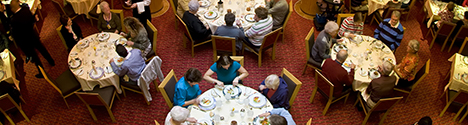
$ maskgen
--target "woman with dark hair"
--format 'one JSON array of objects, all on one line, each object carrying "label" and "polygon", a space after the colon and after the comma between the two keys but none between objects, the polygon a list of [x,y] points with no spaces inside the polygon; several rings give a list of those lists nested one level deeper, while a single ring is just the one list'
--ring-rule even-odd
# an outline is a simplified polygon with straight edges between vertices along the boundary
[{"label": "woman with dark hair", "polygon": [[[249,75],[246,69],[242,66],[236,61],[234,61],[227,55],[222,55],[218,60],[218,61],[211,66],[205,74],[203,78],[207,81],[212,83],[216,83],[218,85],[224,86],[224,84],[230,84],[237,85],[241,80],[245,78]],[[217,75],[217,79],[214,79],[210,76],[214,73],[218,74]],[[240,75],[238,77],[238,74],[242,74]]]},{"label": "woman with dark hair", "polygon": [[139,20],[133,17],[128,17],[124,19],[124,25],[128,31],[128,35],[124,33],[121,33],[121,35],[129,38],[129,41],[126,42],[127,45],[140,49],[142,52],[142,56],[145,57],[150,53],[152,52],[152,48],[149,38],[148,40],[148,35],[146,30],[145,28]]},{"label": "woman with dark hair", "polygon": [[174,106],[179,106],[186,107],[190,105],[198,103],[197,102],[197,97],[202,94],[198,84],[200,83],[202,79],[202,75],[201,73],[198,69],[194,68],[190,68],[184,75],[184,77],[180,78],[178,82],[176,83],[175,88],[175,93],[173,98],[174,104]]},{"label": "woman with dark hair", "polygon": [[70,51],[78,41],[82,39],[83,37],[81,29],[75,22],[72,22],[72,21],[68,16],[62,15],[60,19],[60,21],[62,25],[62,27],[60,31],[65,41],[68,48],[68,51]]}]

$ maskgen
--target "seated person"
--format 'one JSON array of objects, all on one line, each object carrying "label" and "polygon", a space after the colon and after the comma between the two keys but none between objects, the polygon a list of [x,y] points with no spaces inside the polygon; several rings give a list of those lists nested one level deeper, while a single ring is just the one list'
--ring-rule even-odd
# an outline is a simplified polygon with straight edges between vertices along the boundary
[{"label": "seated person", "polygon": [[335,86],[334,91],[333,97],[338,97],[342,95],[342,93],[346,93],[347,91],[351,89],[352,83],[354,80],[354,71],[355,65],[353,64],[350,65],[351,71],[348,73],[342,66],[344,61],[347,59],[348,55],[347,51],[342,49],[337,53],[336,60],[332,60],[331,58],[326,59],[323,64],[322,67],[322,74]]},{"label": "seated person", "polygon": [[266,113],[260,114],[259,117],[266,117],[271,116],[269,117],[270,125],[296,125],[295,121],[293,119],[291,114],[286,109],[282,108],[275,108]]},{"label": "seated person", "polygon": [[64,15],[62,15],[60,19],[60,21],[62,25],[62,27],[60,31],[65,41],[69,51],[73,48],[76,43],[82,39],[83,39],[83,37],[81,29],[78,24],[77,24],[71,20],[68,16]]},{"label": "seated person", "polygon": [[363,32],[364,22],[362,17],[362,13],[360,12],[356,12],[353,17],[348,17],[344,19],[339,30],[338,35],[340,37],[346,37],[353,38],[357,36],[355,35],[361,35]]},{"label": "seated person", "polygon": [[432,125],[432,119],[428,116],[424,116],[426,117],[421,118],[419,121],[414,124],[415,125]]},{"label": "seated person", "polygon": [[119,33],[122,29],[121,25],[121,21],[118,15],[110,11],[109,4],[105,1],[104,1],[100,3],[100,7],[103,13],[100,15],[99,16],[98,22],[97,25],[99,32],[108,32]]},{"label": "seated person", "polygon": [[[457,21],[456,26],[453,31],[455,32],[459,30],[462,26],[468,26],[468,11],[465,11],[464,14],[464,19],[460,19],[462,20]],[[455,37],[456,33],[452,33],[451,36],[452,38]]]},{"label": "seated person", "polygon": [[381,77],[372,80],[368,87],[366,91],[365,91],[367,95],[370,95],[366,102],[367,104],[370,108],[374,107],[379,100],[383,98],[388,98],[393,97],[393,91],[396,81],[397,80],[395,76],[390,76],[393,70],[393,64],[392,64],[388,61],[384,61],[384,62],[381,66],[380,65],[378,71],[382,74]]},{"label": "seated person", "polygon": [[[222,55],[207,71],[204,75],[203,78],[207,81],[211,83],[216,83],[217,85],[224,86],[224,84],[228,84],[237,85],[242,79],[246,78],[249,74],[246,69],[242,66],[236,61],[232,60],[230,56],[226,55]],[[215,73],[216,73],[218,79],[214,79],[210,76]],[[238,77],[238,74],[242,74],[240,75]]]},{"label": "seated person", "polygon": [[243,40],[245,36],[244,34],[244,30],[241,23],[237,21],[237,26],[240,28],[233,26],[234,21],[236,21],[235,16],[233,13],[227,13],[224,17],[226,24],[225,26],[219,26],[215,32],[214,35],[225,36],[232,37],[236,38],[236,49],[239,50],[242,48],[242,40]]},{"label": "seated person", "polygon": [[[21,101],[20,96],[21,95],[19,91],[12,85],[14,84],[11,84],[5,81],[1,81],[0,84],[0,96],[7,94],[9,94],[17,104],[20,104]],[[2,114],[4,113],[0,113],[0,123],[4,123],[3,122],[5,118],[6,117]]]},{"label": "seated person", "polygon": [[378,28],[374,30],[374,38],[375,38],[382,41],[384,43],[392,50],[396,50],[396,49],[400,44],[401,41],[403,37],[403,33],[404,33],[403,27],[399,21],[401,14],[399,11],[393,11],[391,17],[392,18],[384,19],[384,21],[380,23]]},{"label": "seated person", "polygon": [[122,78],[124,75],[128,75],[129,80],[127,84],[132,85],[137,85],[137,81],[140,77],[141,73],[145,67],[146,66],[145,61],[141,56],[141,51],[138,49],[133,49],[128,52],[127,53],[127,49],[122,45],[120,44],[116,46],[116,51],[120,57],[124,58],[124,60],[121,66],[117,66],[115,63],[113,58],[111,58],[109,62],[112,67],[114,73]]},{"label": "seated person", "polygon": [[199,82],[201,82],[202,78],[201,73],[198,69],[194,68],[190,68],[184,75],[184,77],[180,78],[175,87],[175,93],[173,98],[174,102],[174,106],[179,106],[186,107],[190,105],[198,103],[197,97],[198,99],[198,97],[201,93],[202,92],[199,87]]},{"label": "seated person", "polygon": [[128,31],[129,32],[128,35],[124,33],[121,33],[122,36],[125,36],[129,38],[129,41],[126,42],[126,45],[136,48],[141,50],[141,55],[146,61],[146,57],[154,53],[152,49],[152,45],[148,37],[148,34],[144,26],[137,18],[132,17],[128,17],[124,19],[124,25]]},{"label": "seated person", "polygon": [[263,81],[259,87],[260,92],[266,97],[267,97],[270,102],[273,106],[275,108],[283,108],[288,109],[290,108],[288,94],[288,86],[286,82],[280,77],[274,74],[270,75]]},{"label": "seated person", "polygon": [[196,0],[191,0],[188,5],[189,9],[189,11],[186,11],[183,16],[182,19],[183,21],[186,25],[191,35],[193,40],[197,42],[194,43],[198,43],[198,42],[207,40],[211,39],[211,35],[212,33],[209,27],[205,27],[205,26],[195,14],[197,14],[199,7],[199,2]]},{"label": "seated person", "polygon": [[449,2],[444,10],[439,11],[438,16],[440,16],[440,20],[436,22],[436,27],[437,25],[436,29],[440,28],[441,24],[444,22],[452,22],[454,15],[454,10],[455,6],[453,2]]},{"label": "seated person", "polygon": [[167,115],[165,121],[165,125],[189,125],[184,121],[192,122],[190,123],[195,123],[198,121],[195,118],[191,117],[189,117],[190,113],[191,112],[187,109],[180,106],[174,106],[171,110]]},{"label": "seated person", "polygon": [[335,37],[336,37],[338,32],[338,28],[339,28],[336,22],[332,21],[330,21],[326,23],[326,24],[323,31],[319,33],[319,34],[316,39],[311,51],[311,56],[316,62],[321,63],[325,60],[325,59],[330,58],[330,49],[333,44],[337,42],[341,42],[341,40],[336,40]]},{"label": "seated person", "polygon": [[181,18],[183,18],[184,12],[189,11],[189,5],[188,5],[190,0],[178,0],[177,2],[179,3],[175,3],[173,4],[178,4],[177,9],[177,15]]},{"label": "seated person", "polygon": [[418,54],[419,46],[419,41],[412,39],[408,44],[407,48],[407,52],[406,56],[402,59],[401,63],[396,66],[396,73],[399,75],[400,79],[398,84],[396,85],[399,87],[408,87],[414,84],[414,81],[411,80],[413,80],[416,73],[417,73],[416,69],[418,64],[419,58]]},{"label": "seated person", "polygon": [[368,11],[368,4],[367,0],[351,0],[351,9],[354,11]]},{"label": "seated person", "polygon": [[273,19],[273,29],[271,30],[275,30],[283,26],[283,23],[286,18],[287,15],[289,11],[288,8],[288,2],[285,0],[265,0],[266,6],[267,10],[268,8],[268,13],[271,14],[271,15]]},{"label": "seated person", "polygon": [[269,15],[268,17],[268,9],[267,9],[263,7],[259,7],[255,9],[255,15],[254,19],[256,22],[256,23],[252,25],[252,27],[245,32],[246,39],[245,37],[246,44],[250,45],[251,46],[260,47],[262,44],[263,40],[265,36],[266,35],[272,31],[273,23],[272,19]]},{"label": "seated person", "polygon": [[401,4],[402,2],[401,8],[408,8],[410,5],[412,0],[402,0]]}]

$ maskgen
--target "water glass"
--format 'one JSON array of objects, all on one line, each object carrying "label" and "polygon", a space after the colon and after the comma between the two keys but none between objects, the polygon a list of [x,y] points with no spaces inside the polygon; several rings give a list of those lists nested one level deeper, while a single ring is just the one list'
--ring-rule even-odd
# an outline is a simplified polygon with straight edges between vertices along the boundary
[{"label": "water glass", "polygon": [[243,100],[243,102],[246,107],[249,106],[249,99],[247,98]]},{"label": "water glass", "polygon": [[229,102],[229,101],[231,98],[231,94],[230,93],[226,93],[225,96],[227,102]]},{"label": "water glass", "polygon": [[253,118],[253,112],[250,108],[247,112],[247,115],[249,118]]},{"label": "water glass", "polygon": [[217,114],[214,115],[214,120],[216,123],[220,122],[220,116]]},{"label": "water glass", "polygon": [[223,103],[220,98],[216,103],[216,108],[220,110],[221,110],[221,108],[223,104]]}]

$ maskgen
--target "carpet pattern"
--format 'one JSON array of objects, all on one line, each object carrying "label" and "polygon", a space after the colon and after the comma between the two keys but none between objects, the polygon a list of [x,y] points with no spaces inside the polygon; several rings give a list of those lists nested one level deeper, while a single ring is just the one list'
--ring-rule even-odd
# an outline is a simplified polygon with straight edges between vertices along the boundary
[{"label": "carpet pattern", "polygon": [[[169,110],[161,94],[155,91],[156,87],[152,83],[150,87],[153,100],[151,105],[146,105],[143,96],[132,92],[127,92],[127,97],[120,96],[122,100],[116,100],[112,108],[117,123],[113,123],[104,108],[93,108],[99,120],[94,122],[83,102],[73,95],[66,99],[71,108],[68,109],[57,91],[43,79],[38,79],[33,76],[38,73],[33,63],[24,63],[25,75],[20,84],[22,94],[27,103],[22,106],[31,122],[26,122],[18,113],[13,115],[17,124],[153,124],[155,119],[162,124]],[[267,50],[262,60],[262,67],[257,67],[257,56],[252,53],[245,52],[245,67],[250,74],[244,81],[245,85],[255,88],[270,74],[279,74],[284,67],[298,78],[303,84],[290,111],[297,124],[303,125],[312,117],[312,124],[360,124],[365,117],[364,113],[357,110],[353,105],[356,98],[353,94],[345,105],[342,100],[331,105],[326,115],[322,117],[321,113],[326,103],[326,99],[317,94],[313,103],[308,103],[314,86],[313,70],[309,67],[305,74],[301,74],[306,61],[305,56],[304,38],[313,25],[313,21],[301,17],[297,13],[293,13],[285,30],[285,41],[277,43],[276,60],[271,60],[272,50]],[[400,102],[390,111],[384,123],[389,124],[412,124],[424,116],[430,116],[436,124],[459,124],[451,120],[455,115],[455,110],[448,110],[442,118],[438,116],[445,105],[444,100],[437,98],[443,93],[443,88],[448,81],[443,79],[449,70],[451,64],[446,60],[458,50],[457,46],[449,53],[440,51],[441,43],[436,43],[430,51],[428,43],[432,38],[423,39],[427,29],[417,21],[422,19],[423,13],[418,13],[422,4],[418,2],[415,8],[411,13],[409,20],[402,19],[401,23],[406,29],[401,47],[396,50],[397,61],[400,62],[406,52],[406,46],[409,40],[414,39],[421,41],[421,48],[419,54],[421,58],[420,64],[431,58],[430,74],[415,88],[414,93],[406,102]],[[162,60],[162,70],[165,75],[173,68],[179,79],[188,68],[195,67],[204,73],[212,64],[212,51],[211,44],[203,45],[195,48],[195,57],[192,58],[190,48],[184,48],[182,44],[183,30],[179,27],[176,31],[174,22],[175,18],[171,9],[159,17],[152,18],[152,23],[159,31],[158,35],[157,52]],[[59,14],[49,0],[44,0],[42,12],[44,18],[39,24],[41,40],[53,57],[57,65],[53,67],[47,64],[45,59],[41,58],[44,63],[44,68],[53,78],[57,78],[62,72],[68,69],[67,60],[68,54],[55,29],[60,25]],[[83,35],[87,36],[98,32],[96,27],[90,25],[89,20],[84,20],[79,17],[73,20],[78,23],[83,31]],[[364,35],[373,35],[373,31],[378,25],[365,24]],[[203,80],[200,84],[202,91],[210,89],[214,85]],[[369,119],[368,124],[378,124],[380,115],[374,115]],[[122,1],[116,1],[114,6],[117,10],[122,8]],[[124,16],[131,16],[131,10],[124,10]],[[463,124],[468,124],[468,120],[464,120]],[[24,57],[17,54],[17,57]]]}]

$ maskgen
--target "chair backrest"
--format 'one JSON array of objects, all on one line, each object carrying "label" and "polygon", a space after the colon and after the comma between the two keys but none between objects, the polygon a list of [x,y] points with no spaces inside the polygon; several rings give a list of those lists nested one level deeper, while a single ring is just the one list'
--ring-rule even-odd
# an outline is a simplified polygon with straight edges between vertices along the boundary
[{"label": "chair backrest", "polygon": [[271,32],[266,35],[265,36],[263,40],[262,44],[259,50],[260,51],[265,50],[263,49],[267,49],[274,46],[280,34],[280,31],[284,28],[282,27],[279,28]]},{"label": "chair backrest", "polygon": [[382,15],[382,19],[378,19],[381,20],[388,18],[391,18],[391,16],[394,10],[395,11],[401,11],[399,12],[404,11],[404,9],[390,8],[389,8],[385,10],[384,11]]},{"label": "chair backrest", "polygon": [[52,0],[53,4],[56,9],[60,14],[61,15],[66,15],[65,12],[60,4],[61,3],[56,2],[58,1]]},{"label": "chair backrest", "polygon": [[424,80],[424,78],[429,74],[430,62],[430,58],[416,74],[414,79],[412,79],[416,82],[415,83],[413,86],[413,88],[415,87]]},{"label": "chair backrest", "polygon": [[348,11],[348,13],[350,13],[352,9],[351,8],[351,0],[343,0],[344,4],[344,6]]},{"label": "chair backrest", "polygon": [[176,15],[174,16],[178,16],[177,13],[178,0],[169,0],[170,3],[174,14]]},{"label": "chair backrest", "polygon": [[294,9],[292,2],[291,0],[289,3],[289,10],[286,17],[285,18],[284,23],[283,21],[283,26],[282,26],[284,30],[291,16]]},{"label": "chair backrest", "polygon": [[147,23],[146,28],[146,32],[147,30],[148,37],[152,43],[152,47],[154,52],[155,52],[155,55],[157,55],[156,53],[157,45],[156,47],[157,43],[157,37],[158,31],[154,26],[148,19],[146,22]]},{"label": "chair backrest", "polygon": [[236,56],[236,38],[230,37],[228,37],[222,36],[213,35],[211,36],[212,40],[213,51],[216,55],[218,50],[221,51],[228,52],[232,53],[232,55]]},{"label": "chair backrest", "polygon": [[46,72],[45,71],[41,66],[38,66],[42,75],[44,76],[44,80],[45,78],[47,82],[53,87],[61,94],[62,94],[62,92],[57,86],[57,82],[56,84],[55,80],[52,80],[49,74]]},{"label": "chair backrest", "polygon": [[124,26],[124,14],[122,9],[111,9],[110,11],[113,13],[117,14],[119,17],[121,21],[122,31],[125,32],[126,32],[126,28]]},{"label": "chair backrest", "polygon": [[[236,61],[242,66],[244,66],[244,56],[230,56],[232,60]],[[221,56],[217,56],[216,60],[218,60],[220,57]]]},{"label": "chair backrest", "polygon": [[315,30],[313,26],[308,33],[305,39],[306,56],[306,57],[308,61],[310,57],[310,55],[311,57],[310,52],[315,42]]},{"label": "chair backrest", "polygon": [[349,17],[353,17],[355,15],[353,14],[338,14],[337,19],[337,23],[339,27],[341,27],[341,23],[343,22],[345,18]]},{"label": "chair backrest", "polygon": [[457,32],[456,37],[454,38],[464,39],[462,38],[468,37],[468,26],[464,26],[460,27],[460,28],[458,32],[456,31],[453,32]]},{"label": "chair backrest", "polygon": [[407,9],[406,9],[408,12],[412,9],[415,4],[417,0],[411,0],[411,2]]},{"label": "chair backrest", "polygon": [[440,26],[440,28],[438,29],[436,34],[446,35],[447,36],[451,34],[452,34],[453,30],[455,29],[456,25],[455,23],[449,22],[444,21]]},{"label": "chair backrest", "polygon": [[173,99],[175,92],[175,87],[178,80],[175,75],[173,70],[171,68],[171,70],[166,76],[163,81],[158,87],[158,88],[163,96],[166,102],[170,109],[171,108],[173,107]]},{"label": "chair backrest", "polygon": [[289,93],[288,92],[289,104],[291,105],[293,104],[298,93],[302,85],[302,82],[298,80],[295,76],[290,73],[287,69],[283,68],[282,73],[281,71],[281,76],[285,81],[288,85],[288,89]]},{"label": "chair backrest", "polygon": [[468,56],[468,47],[465,47],[467,42],[468,42],[468,37],[465,37],[465,39],[461,47],[460,48],[459,52],[457,53],[464,55],[464,56]]},{"label": "chair backrest", "polygon": [[69,49],[64,38],[63,37],[62,32],[61,34],[61,30],[63,26],[61,25],[57,28],[56,29],[57,33],[62,41],[63,44],[67,50]]},{"label": "chair backrest", "polygon": [[322,94],[326,94],[324,95],[330,98],[333,97],[334,85],[324,76],[323,75],[321,72],[316,69],[315,68],[316,76],[315,74],[315,78],[316,82],[315,80],[316,87],[317,87],[323,92],[319,92]]},{"label": "chair backrest", "polygon": [[451,98],[451,101],[457,102],[463,104],[468,103],[468,92],[461,89]]},{"label": "chair backrest", "polygon": [[108,105],[99,94],[100,93],[93,93],[79,92],[75,92],[76,95],[87,105],[104,106],[109,107],[109,103]]},{"label": "chair backrest", "polygon": [[6,94],[5,94],[1,96],[0,97],[0,110],[7,111],[16,107],[17,108],[19,109],[19,106],[7,92]]},{"label": "chair backrest", "polygon": [[399,102],[403,97],[392,97],[394,98],[390,98],[380,99],[376,104],[369,112],[378,111],[383,111],[391,109],[394,105],[395,104]]},{"label": "chair backrest", "polygon": [[184,21],[178,16],[175,17],[183,24],[185,28],[184,33],[187,38],[188,36],[189,41],[193,43],[193,40],[188,28]]},{"label": "chair backrest", "polygon": [[156,121],[158,120],[154,120],[155,124],[156,125],[161,125]]}]

